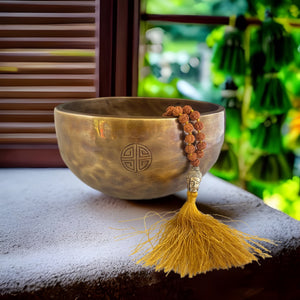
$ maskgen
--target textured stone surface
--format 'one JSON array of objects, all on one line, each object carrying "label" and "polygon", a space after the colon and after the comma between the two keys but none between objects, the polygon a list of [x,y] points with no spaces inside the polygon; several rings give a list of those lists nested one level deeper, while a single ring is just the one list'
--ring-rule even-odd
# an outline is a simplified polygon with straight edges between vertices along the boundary
[{"label": "textured stone surface", "polygon": [[144,216],[146,212],[153,210],[158,212],[171,211],[180,208],[185,199],[185,191],[161,199],[141,201],[131,201],[114,199],[90,188],[77,179],[68,169],[0,169],[0,297],[4,299],[142,299],[198,299],[202,296],[206,299],[218,298],[227,299],[299,299],[300,235],[300,223],[286,215],[267,206],[258,198],[209,174],[203,178],[198,199],[199,210],[217,217],[221,215],[236,221],[229,224],[240,230],[277,241],[278,245],[270,247],[273,257],[262,261],[260,265],[256,263],[250,264],[243,268],[211,272],[189,279],[171,273],[167,278],[164,274],[135,265],[130,254],[139,239],[137,236],[121,240],[115,240],[118,236],[129,232],[123,228],[131,226],[142,228],[142,220],[123,222]]}]

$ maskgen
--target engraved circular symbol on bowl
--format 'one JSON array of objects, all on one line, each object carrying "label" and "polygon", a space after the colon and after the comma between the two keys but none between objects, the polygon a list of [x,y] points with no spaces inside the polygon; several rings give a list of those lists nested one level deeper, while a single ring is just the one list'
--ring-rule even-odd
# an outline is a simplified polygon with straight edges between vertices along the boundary
[{"label": "engraved circular symbol on bowl", "polygon": [[138,172],[144,171],[149,168],[152,162],[152,154],[150,150],[145,145],[139,144],[130,144],[126,146],[125,146],[121,153],[121,162],[124,168],[128,171],[137,173]]}]

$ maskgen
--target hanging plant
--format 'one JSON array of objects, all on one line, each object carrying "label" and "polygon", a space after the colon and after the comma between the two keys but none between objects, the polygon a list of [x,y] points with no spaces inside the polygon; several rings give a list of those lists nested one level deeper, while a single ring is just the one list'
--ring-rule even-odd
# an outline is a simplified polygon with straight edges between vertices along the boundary
[{"label": "hanging plant", "polygon": [[241,132],[241,122],[242,124],[241,115],[241,105],[239,100],[237,97],[237,90],[238,88],[231,77],[228,77],[224,85],[224,88],[221,93],[222,97],[221,100],[221,104],[225,107],[226,113],[226,126],[225,139],[228,141],[234,141],[240,138]]},{"label": "hanging plant", "polygon": [[231,181],[235,180],[239,178],[239,170],[238,159],[236,155],[229,145],[224,144],[223,149],[222,149],[218,159],[214,166],[211,170],[210,172],[214,175],[229,181]]},{"label": "hanging plant", "polygon": [[246,67],[245,58],[245,52],[243,47],[242,32],[236,28],[228,26],[223,38],[216,44],[213,53],[212,61],[215,66],[215,68],[224,72],[231,75],[244,75]]},{"label": "hanging plant", "polygon": [[268,10],[266,13],[266,19],[255,33],[252,42],[252,55],[251,66],[254,73],[262,74],[262,71],[266,73],[270,72],[279,71],[282,67],[287,65],[293,61],[295,56],[296,44],[291,35],[287,33],[284,27],[280,24],[274,21],[271,13]]},{"label": "hanging plant", "polygon": [[266,154],[257,158],[250,168],[247,175],[247,179],[254,182],[263,183],[271,183],[278,182],[282,180],[286,180],[291,178],[292,174],[291,169],[287,160],[284,154]]},{"label": "hanging plant", "polygon": [[282,151],[281,130],[281,124],[279,121],[279,117],[273,116],[269,116],[264,122],[259,124],[256,128],[251,130],[250,143],[253,147],[267,152],[270,154],[278,154]]},{"label": "hanging plant", "polygon": [[269,73],[261,77],[257,84],[256,89],[252,96],[250,106],[254,110],[259,113],[267,112],[270,114],[282,114],[287,113],[292,106],[291,104],[285,88],[281,81],[277,76],[277,73]]}]

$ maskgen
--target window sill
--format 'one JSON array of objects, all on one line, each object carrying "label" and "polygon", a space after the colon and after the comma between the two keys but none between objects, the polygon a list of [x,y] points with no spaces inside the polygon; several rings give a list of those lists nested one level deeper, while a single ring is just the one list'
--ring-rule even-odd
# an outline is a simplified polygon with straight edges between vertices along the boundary
[{"label": "window sill", "polygon": [[10,299],[17,297],[24,299],[76,299],[98,298],[117,299],[172,299],[179,298],[196,299],[198,294],[207,299],[219,298],[226,299],[293,299],[300,298],[299,286],[300,223],[286,215],[267,206],[261,200],[246,192],[209,174],[205,176],[201,184],[199,196],[199,207],[204,212],[224,215],[240,222],[233,222],[232,226],[245,232],[278,241],[278,246],[271,246],[272,258],[248,265],[243,269],[231,269],[227,271],[214,271],[190,279],[186,278],[180,279],[179,275],[158,273],[135,265],[130,254],[139,238],[133,237],[119,241],[114,238],[127,232],[115,229],[142,225],[143,221],[123,223],[118,222],[143,217],[150,209],[159,212],[173,210],[180,207],[185,197],[185,193],[181,192],[167,198],[149,201],[129,201],[114,199],[90,188],[80,181],[67,169],[0,169],[0,217],[1,229],[0,298]]}]

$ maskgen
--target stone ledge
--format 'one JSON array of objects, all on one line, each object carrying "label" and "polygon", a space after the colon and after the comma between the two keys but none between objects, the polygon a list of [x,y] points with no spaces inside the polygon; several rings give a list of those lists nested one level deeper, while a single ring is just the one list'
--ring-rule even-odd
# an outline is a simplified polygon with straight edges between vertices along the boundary
[{"label": "stone ledge", "polygon": [[[119,220],[130,220],[144,216],[146,212],[153,210],[160,212],[179,209],[185,199],[185,191],[158,200],[132,201],[114,199],[90,188],[77,179],[68,169],[0,169],[0,254],[0,299],[170,299],[211,299],[215,298],[230,299],[300,299],[299,281],[300,255],[300,222],[267,206],[258,198],[209,174],[205,176],[201,185],[198,200],[199,209],[206,213],[225,216],[238,221],[230,224],[234,227],[245,232],[278,241],[278,245],[270,247],[273,257],[257,263],[250,264],[243,268],[210,272],[190,279],[186,278],[181,279],[177,274],[171,274],[167,277],[162,273],[143,268],[134,264],[130,254],[139,237],[118,241],[114,238],[121,233],[115,229],[134,225],[130,223],[120,223]],[[133,223],[137,228],[142,225],[140,221]]]}]

